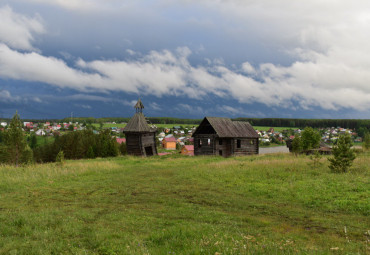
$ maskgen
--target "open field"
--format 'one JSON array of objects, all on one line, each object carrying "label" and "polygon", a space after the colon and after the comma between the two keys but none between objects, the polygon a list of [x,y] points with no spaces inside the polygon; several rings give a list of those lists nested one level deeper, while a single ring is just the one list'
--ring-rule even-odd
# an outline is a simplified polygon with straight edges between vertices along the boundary
[{"label": "open field", "polygon": [[105,159],[70,161],[61,166],[54,164],[35,165],[16,169],[9,166],[0,166],[0,254],[217,254],[331,254],[369,254],[370,224],[369,216],[370,208],[370,155],[360,154],[354,164],[352,173],[334,174],[329,171],[326,159],[322,159],[322,165],[315,168],[307,156],[271,155],[230,158],[212,157],[182,157],[177,155],[147,158],[126,157]]},{"label": "open field", "polygon": [[[297,128],[289,127],[273,127],[276,133],[277,132],[282,132],[284,130],[295,129]],[[256,130],[263,131],[267,131],[272,127],[265,126],[254,126],[252,127]]]},{"label": "open field", "polygon": [[[198,124],[154,124],[158,127],[166,127],[171,128],[175,126],[179,126],[188,127],[198,126]],[[122,128],[126,126],[126,124],[123,124],[120,123],[116,124],[105,124],[104,123],[103,128],[109,128],[113,127]],[[94,123],[93,126],[97,127],[101,127],[100,126],[98,123]]]},{"label": "open field", "polygon": [[[198,127],[198,124],[154,124],[158,127],[163,127],[171,128],[174,126],[179,126],[186,127],[190,128],[194,126]],[[116,124],[105,124],[104,123],[103,128],[107,128],[114,127],[121,128],[125,127],[126,124],[123,124],[120,123]],[[268,130],[272,127],[266,126],[253,126],[255,130],[266,131]],[[284,130],[292,129],[296,129],[295,128],[289,127],[273,127],[275,131],[280,132]],[[97,123],[92,124],[96,127],[99,127],[99,124]]]}]

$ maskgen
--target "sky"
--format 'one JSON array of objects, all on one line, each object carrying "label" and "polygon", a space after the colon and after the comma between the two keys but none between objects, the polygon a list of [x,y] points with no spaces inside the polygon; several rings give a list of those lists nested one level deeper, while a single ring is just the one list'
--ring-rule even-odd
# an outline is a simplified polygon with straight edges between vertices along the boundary
[{"label": "sky", "polygon": [[82,117],[131,117],[134,113],[133,107],[139,96],[144,103],[146,116],[157,117],[201,118],[205,116],[267,118],[370,118],[370,0],[324,0],[297,1],[285,0],[144,0],[0,0],[0,118],[11,118],[17,109],[22,118],[63,118],[72,115]]}]

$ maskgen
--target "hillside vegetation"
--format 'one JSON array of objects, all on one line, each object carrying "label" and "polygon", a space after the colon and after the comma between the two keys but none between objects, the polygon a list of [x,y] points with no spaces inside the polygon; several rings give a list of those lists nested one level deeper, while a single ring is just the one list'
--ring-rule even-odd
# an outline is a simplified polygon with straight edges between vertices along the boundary
[{"label": "hillside vegetation", "polygon": [[9,166],[0,166],[0,254],[245,254],[369,254],[370,224],[369,218],[370,206],[369,195],[370,159],[369,155],[362,154],[357,157],[351,172],[343,174],[331,173],[324,158],[320,166],[314,167],[307,156],[271,155],[232,158],[210,157],[190,157],[170,156],[146,158],[123,157],[91,160],[67,161],[64,165],[46,164],[16,168]]}]

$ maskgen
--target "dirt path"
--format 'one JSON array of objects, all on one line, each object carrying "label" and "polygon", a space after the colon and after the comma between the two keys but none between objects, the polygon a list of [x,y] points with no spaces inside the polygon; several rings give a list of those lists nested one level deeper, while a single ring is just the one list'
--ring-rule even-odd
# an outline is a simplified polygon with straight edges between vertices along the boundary
[{"label": "dirt path", "polygon": [[259,153],[260,155],[263,154],[281,153],[289,153],[289,148],[285,146],[280,146],[276,147],[269,147],[259,148]]}]

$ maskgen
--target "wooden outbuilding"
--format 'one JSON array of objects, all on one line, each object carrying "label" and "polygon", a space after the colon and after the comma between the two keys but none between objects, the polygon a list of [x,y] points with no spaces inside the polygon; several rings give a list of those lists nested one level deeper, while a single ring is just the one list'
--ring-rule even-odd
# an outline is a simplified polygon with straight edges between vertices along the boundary
[{"label": "wooden outbuilding", "polygon": [[248,122],[234,121],[228,118],[212,117],[205,117],[200,124],[192,136],[194,137],[194,155],[219,155],[225,157],[241,155],[250,155],[259,153],[259,136],[252,126]]},{"label": "wooden outbuilding", "polygon": [[131,155],[140,156],[150,156],[157,155],[156,138],[156,128],[149,125],[143,113],[144,106],[140,99],[139,99],[135,106],[136,112],[134,116],[132,117],[123,130],[126,138],[127,154]]}]

